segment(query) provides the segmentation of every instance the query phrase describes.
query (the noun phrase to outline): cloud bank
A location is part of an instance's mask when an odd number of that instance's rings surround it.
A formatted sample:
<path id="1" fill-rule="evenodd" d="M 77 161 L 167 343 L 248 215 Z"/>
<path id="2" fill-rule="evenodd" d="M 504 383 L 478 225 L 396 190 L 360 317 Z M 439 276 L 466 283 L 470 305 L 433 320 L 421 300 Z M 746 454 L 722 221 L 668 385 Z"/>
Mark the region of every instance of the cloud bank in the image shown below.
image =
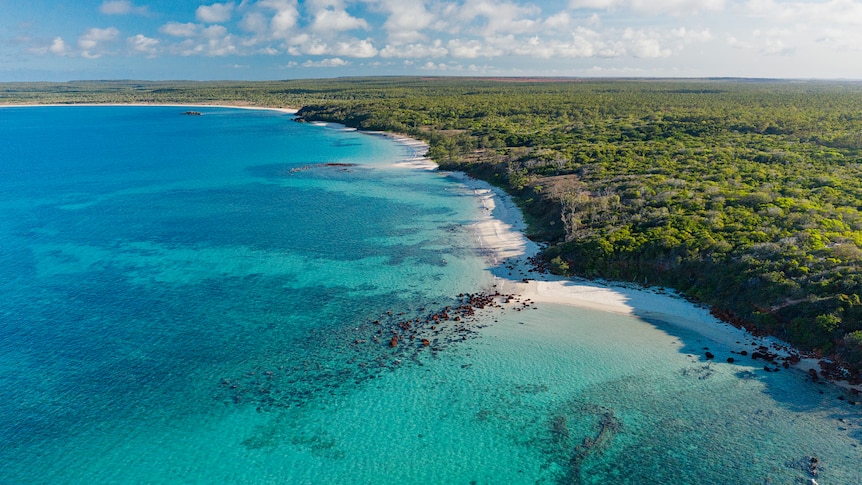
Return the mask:
<path id="1" fill-rule="evenodd" d="M 556 72 L 595 70 L 598 63 L 619 71 L 624 63 L 647 72 L 658 67 L 666 70 L 709 65 L 709 61 L 730 63 L 734 57 L 776 59 L 781 57 L 810 60 L 829 57 L 828 52 L 856 53 L 862 50 L 862 0 L 779 1 L 775 0 L 574 0 L 536 3 L 518 0 L 243 0 L 174 6 L 167 12 L 154 5 L 141 5 L 128 0 L 109 0 L 97 7 L 106 23 L 80 26 L 76 41 L 68 42 L 69 35 L 46 33 L 41 44 L 29 47 L 30 54 L 90 59 L 142 55 L 150 59 L 175 57 L 283 56 L 288 59 L 280 65 L 313 67 L 382 66 L 401 65 L 405 70 L 466 68 L 479 59 L 483 66 L 517 72 L 516 65 Z M 146 21 L 119 24 L 119 20 L 135 17 Z M 704 75 L 715 74 L 700 68 Z"/>

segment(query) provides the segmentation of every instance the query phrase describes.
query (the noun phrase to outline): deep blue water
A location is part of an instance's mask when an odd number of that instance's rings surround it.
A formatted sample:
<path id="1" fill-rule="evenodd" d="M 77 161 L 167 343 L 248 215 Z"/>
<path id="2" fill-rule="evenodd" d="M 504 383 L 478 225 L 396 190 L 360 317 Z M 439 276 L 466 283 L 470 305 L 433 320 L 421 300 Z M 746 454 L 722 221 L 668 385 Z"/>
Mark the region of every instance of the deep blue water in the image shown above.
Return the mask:
<path id="1" fill-rule="evenodd" d="M 458 294 L 490 290 L 495 282 L 470 227 L 480 209 L 471 190 L 442 173 L 402 168 L 394 162 L 414 156 L 410 148 L 385 138 L 324 126 L 294 123 L 290 115 L 269 111 L 198 107 L 204 116 L 183 116 L 177 107 L 0 108 L 0 464 L 0 483 L 288 483 L 292 484 L 731 483 L 811 483 L 810 457 L 819 458 L 818 483 L 862 483 L 862 417 L 853 397 L 790 372 L 766 373 L 757 361 L 723 362 L 731 350 L 685 330 L 635 317 L 549 305 L 523 311 L 488 309 L 462 324 L 420 324 L 420 319 L 463 303 Z M 392 328 L 411 323 L 396 347 L 389 347 Z M 708 363 L 699 355 L 706 346 L 719 357 Z"/>

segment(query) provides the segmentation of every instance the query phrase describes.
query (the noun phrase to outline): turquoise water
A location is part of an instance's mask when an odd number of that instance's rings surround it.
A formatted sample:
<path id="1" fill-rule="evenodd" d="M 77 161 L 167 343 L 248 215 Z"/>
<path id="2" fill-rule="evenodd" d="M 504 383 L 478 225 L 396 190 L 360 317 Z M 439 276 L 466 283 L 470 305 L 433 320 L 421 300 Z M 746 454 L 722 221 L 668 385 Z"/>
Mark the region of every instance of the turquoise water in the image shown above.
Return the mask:
<path id="1" fill-rule="evenodd" d="M 818 483 L 862 483 L 862 412 L 850 396 L 791 372 L 765 373 L 755 360 L 723 363 L 731 350 L 674 327 L 629 317 L 549 305 L 519 311 L 514 303 L 441 324 L 427 317 L 465 303 L 458 295 L 490 290 L 494 283 L 468 226 L 479 211 L 470 190 L 443 174 L 399 168 L 392 163 L 413 155 L 408 148 L 382 137 L 291 122 L 291 116 L 269 111 L 200 107 L 201 117 L 181 116 L 174 107 L 3 108 L 0 112 L 0 457 L 0 483 L 191 483 L 390 484 L 478 483 L 808 483 L 810 457 L 818 457 Z M 389 345 L 393 328 L 411 321 L 395 348 Z M 718 356 L 713 363 L 702 360 L 704 346 Z"/>

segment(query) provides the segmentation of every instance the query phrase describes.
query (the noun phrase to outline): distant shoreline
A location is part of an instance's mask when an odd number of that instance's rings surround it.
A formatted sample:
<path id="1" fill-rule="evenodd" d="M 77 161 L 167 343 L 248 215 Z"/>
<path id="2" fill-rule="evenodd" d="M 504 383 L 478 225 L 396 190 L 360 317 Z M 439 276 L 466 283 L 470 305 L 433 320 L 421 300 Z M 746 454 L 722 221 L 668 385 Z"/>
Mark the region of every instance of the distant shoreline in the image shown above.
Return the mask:
<path id="1" fill-rule="evenodd" d="M 645 289 L 630 283 L 598 281 L 557 276 L 537 271 L 529 260 L 540 252 L 539 245 L 525 237 L 526 225 L 520 210 L 508 194 L 488 183 L 474 178 L 463 172 L 440 172 L 459 181 L 472 190 L 482 208 L 479 220 L 471 225 L 480 249 L 486 252 L 498 290 L 516 293 L 535 302 L 571 306 L 661 321 L 691 331 L 725 346 L 753 354 L 752 349 L 765 347 L 780 357 L 796 354 L 805 355 L 788 344 L 774 337 L 759 337 L 712 316 L 707 308 L 689 302 L 673 290 L 658 288 Z M 150 107 L 222 108 L 275 111 L 287 114 L 297 114 L 297 109 L 246 105 L 183 103 L 58 103 L 54 104 L 28 104 L 0 105 L 0 107 L 129 106 Z M 360 130 L 361 133 L 385 137 L 413 149 L 417 156 L 398 162 L 394 166 L 424 170 L 438 170 L 438 165 L 426 156 L 419 155 L 421 148 L 427 150 L 429 144 L 405 135 L 386 132 Z M 804 357 L 792 367 L 806 373 L 819 373 L 821 359 Z M 862 392 L 862 385 L 851 385 L 846 381 L 829 381 L 844 389 Z"/>
<path id="2" fill-rule="evenodd" d="M 35 104 L 0 104 L 0 108 L 52 107 L 100 107 L 104 106 L 115 107 L 174 107 L 181 108 L 185 107 L 192 108 L 221 108 L 276 111 L 288 114 L 296 114 L 299 109 L 289 108 L 282 108 L 245 105 L 211 104 L 189 103 L 61 103 Z"/>

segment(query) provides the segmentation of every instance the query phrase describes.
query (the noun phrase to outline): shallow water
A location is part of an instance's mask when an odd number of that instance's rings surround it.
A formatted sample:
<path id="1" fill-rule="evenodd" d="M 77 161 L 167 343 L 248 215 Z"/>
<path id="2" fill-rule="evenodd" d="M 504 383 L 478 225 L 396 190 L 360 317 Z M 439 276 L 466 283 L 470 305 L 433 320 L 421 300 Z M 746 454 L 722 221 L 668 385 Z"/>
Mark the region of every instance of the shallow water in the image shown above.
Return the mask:
<path id="1" fill-rule="evenodd" d="M 0 483 L 472 483 L 802 483 L 811 478 L 810 457 L 818 457 L 818 483 L 862 483 L 862 417 L 847 395 L 791 372 L 766 373 L 753 361 L 724 362 L 730 350 L 674 327 L 637 318 L 550 305 L 486 309 L 458 324 L 425 321 L 431 315 L 464 302 L 456 295 L 490 289 L 493 280 L 467 226 L 478 214 L 471 191 L 443 174 L 397 168 L 392 163 L 412 155 L 407 148 L 382 137 L 291 122 L 290 116 L 274 112 L 201 107 L 202 117 L 180 116 L 178 107 L 0 109 L 0 405 Z M 389 346 L 391 332 L 409 319 L 417 338 Z M 717 355 L 714 363 L 701 360 L 704 346 Z"/>

